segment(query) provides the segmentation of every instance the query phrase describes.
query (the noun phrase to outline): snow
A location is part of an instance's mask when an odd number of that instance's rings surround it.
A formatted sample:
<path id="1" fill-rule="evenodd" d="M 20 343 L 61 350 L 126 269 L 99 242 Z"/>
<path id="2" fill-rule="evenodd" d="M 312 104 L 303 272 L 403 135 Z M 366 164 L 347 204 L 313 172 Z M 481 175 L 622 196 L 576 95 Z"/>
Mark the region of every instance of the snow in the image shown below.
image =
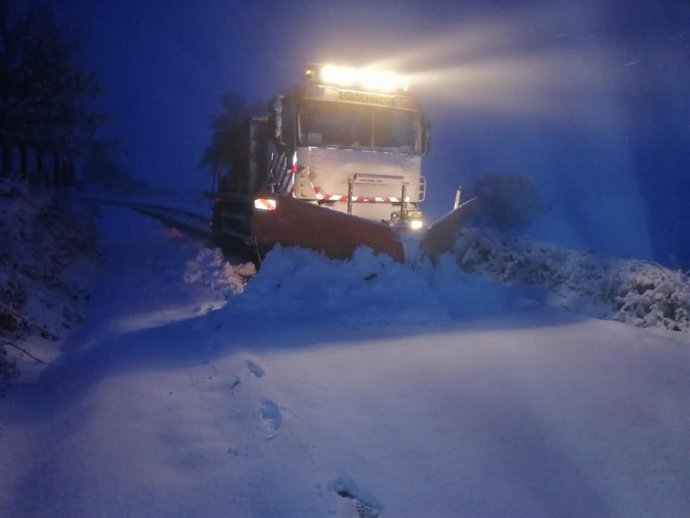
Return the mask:
<path id="1" fill-rule="evenodd" d="M 187 262 L 184 278 L 187 283 L 196 283 L 208 286 L 227 295 L 242 293 L 248 279 L 252 277 L 256 272 L 254 264 L 250 262 L 238 266 L 234 266 L 225 261 L 222 251 L 218 249 L 201 248 L 194 259 Z"/>
<path id="2" fill-rule="evenodd" d="M 98 189 L 91 187 L 83 187 L 80 191 L 80 196 L 89 199 L 98 200 L 106 203 L 110 202 L 124 204 L 140 204 L 152 206 L 162 206 L 173 207 L 178 211 L 184 211 L 195 214 L 202 215 L 210 214 L 213 204 L 212 199 L 202 195 L 202 191 L 198 189 L 181 190 L 147 189 L 138 193 L 113 191 L 112 189 Z"/>
<path id="3" fill-rule="evenodd" d="M 102 220 L 106 267 L 82 326 L 68 337 L 62 356 L 39 380 L 19 382 L 0 406 L 0 516 L 114 516 L 353 517 L 358 516 L 421 517 L 688 516 L 690 487 L 690 349 L 683 337 L 672 340 L 623 323 L 596 319 L 533 301 L 520 291 L 459 270 L 454 257 L 443 256 L 438 264 L 401 265 L 361 248 L 350 261 L 331 261 L 311 251 L 279 248 L 269 253 L 256 275 L 247 264 L 226 265 L 217 255 L 143 217 L 122 209 L 108 208 Z"/>
<path id="4" fill-rule="evenodd" d="M 5 180 L 0 181 L 0 303 L 0 348 L 8 341 L 26 349 L 45 363 L 57 357 L 60 340 L 72 329 L 79 326 L 83 319 L 82 307 L 89 298 L 90 280 L 97 268 L 96 253 L 96 231 L 83 208 L 68 208 L 68 193 L 36 190 L 30 193 L 24 183 Z M 8 355 L 23 373 L 39 373 L 43 367 L 27 355 L 12 347 Z M 0 392 L 2 392 L 2 372 L 0 372 Z"/>
<path id="5" fill-rule="evenodd" d="M 263 262 L 260 274 L 253 279 L 242 296 L 232 303 L 237 312 L 274 314 L 279 307 L 281 318 L 297 323 L 305 320 L 328 321 L 343 326 L 365 327 L 390 326 L 400 327 L 436 325 L 452 322 L 454 315 L 492 313 L 514 303 L 505 298 L 506 287 L 462 273 L 450 256 L 446 256 L 434 267 L 428 262 L 410 266 L 397 263 L 388 256 L 377 256 L 369 249 L 361 246 L 350 261 L 334 261 L 305 249 L 276 247 Z M 517 301 L 518 306 L 526 301 Z"/>
<path id="6" fill-rule="evenodd" d="M 480 273 L 492 280 L 512 285 L 538 286 L 538 290 L 530 290 L 534 297 L 539 289 L 545 289 L 550 296 L 542 293 L 541 297 L 544 301 L 599 317 L 615 319 L 641 327 L 650 327 L 679 332 L 686 336 L 690 331 L 690 279 L 686 272 L 671 270 L 651 261 L 605 258 L 590 252 L 563 248 L 550 243 L 537 242 L 524 237 L 470 228 L 463 231 L 456 248 L 457 264 L 465 270 Z"/>

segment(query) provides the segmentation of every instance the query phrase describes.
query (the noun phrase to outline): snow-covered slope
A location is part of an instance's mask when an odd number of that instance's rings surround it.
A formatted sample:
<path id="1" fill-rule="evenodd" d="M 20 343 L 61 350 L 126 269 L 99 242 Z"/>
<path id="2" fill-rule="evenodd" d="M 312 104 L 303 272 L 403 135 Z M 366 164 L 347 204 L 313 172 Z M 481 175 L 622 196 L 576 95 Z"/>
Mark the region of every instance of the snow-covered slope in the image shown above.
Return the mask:
<path id="1" fill-rule="evenodd" d="M 687 516 L 690 511 L 690 434 L 690 347 L 619 322 L 597 320 L 531 301 L 512 289 L 460 272 L 448 257 L 436 267 L 400 265 L 362 250 L 349 262 L 332 261 L 303 250 L 278 249 L 270 253 L 259 271 L 246 286 L 247 266 L 228 267 L 214 256 L 152 222 L 120 209 L 108 209 L 103 222 L 108 276 L 98 285 L 85 325 L 68 340 L 62 360 L 37 381 L 17 386 L 0 408 L 0 516 L 109 516 L 290 517 L 359 516 L 422 517 Z"/>
<path id="2" fill-rule="evenodd" d="M 59 341 L 82 322 L 81 307 L 89 297 L 88 280 L 95 268 L 97 245 L 96 230 L 87 216 L 68 201 L 68 191 L 29 191 L 24 183 L 4 180 L 0 182 L 0 349 L 4 345 L 8 347 L 8 356 L 25 374 L 36 367 L 35 361 L 28 354 L 47 362 L 56 357 L 59 351 Z M 2 388 L 2 368 L 0 364 L 0 393 Z"/>
<path id="3" fill-rule="evenodd" d="M 486 277 L 505 284 L 537 287 L 552 295 L 539 297 L 554 304 L 604 318 L 610 318 L 638 326 L 668 330 L 687 336 L 690 331 L 690 277 L 683 271 L 671 270 L 651 261 L 605 258 L 593 253 L 564 248 L 549 243 L 537 242 L 521 237 L 492 232 L 485 229 L 465 229 L 458 240 L 456 252 L 458 265 L 465 270 L 482 274 Z M 532 296 L 539 296 L 533 289 Z"/>

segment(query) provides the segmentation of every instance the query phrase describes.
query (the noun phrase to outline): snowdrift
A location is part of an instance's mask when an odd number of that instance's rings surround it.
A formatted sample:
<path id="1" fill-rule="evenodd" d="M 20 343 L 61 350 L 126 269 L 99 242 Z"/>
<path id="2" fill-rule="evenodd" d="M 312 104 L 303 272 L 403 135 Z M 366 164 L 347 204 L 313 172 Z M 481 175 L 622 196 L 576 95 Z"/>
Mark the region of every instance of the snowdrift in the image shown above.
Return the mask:
<path id="1" fill-rule="evenodd" d="M 486 315 L 525 305 L 535 300 L 600 318 L 622 321 L 640 327 L 658 328 L 678 332 L 685 336 L 690 332 L 690 282 L 686 273 L 667 269 L 653 262 L 604 258 L 593 253 L 570 250 L 550 244 L 473 229 L 463 230 L 454 254 L 445 254 L 434 264 L 422 258 L 407 264 L 398 264 L 386 255 L 374 255 L 371 249 L 361 246 L 350 260 L 336 261 L 305 249 L 276 247 L 266 257 L 257 276 L 252 264 L 232 265 L 224 260 L 220 251 L 202 250 L 196 259 L 187 265 L 186 280 L 215 287 L 226 295 L 243 294 L 232 301 L 233 311 L 269 314 L 276 320 L 329 319 L 365 325 L 369 324 L 414 325 L 449 322 L 457 318 Z"/>
<path id="2" fill-rule="evenodd" d="M 200 250 L 194 260 L 188 261 L 185 274 L 186 281 L 211 287 L 225 296 L 228 305 L 215 317 L 218 322 L 231 322 L 244 328 L 253 326 L 250 322 L 273 329 L 310 328 L 322 331 L 323 338 L 349 335 L 365 329 L 376 334 L 418 332 L 426 328 L 443 328 L 459 320 L 479 319 L 533 307 L 536 303 L 513 288 L 461 271 L 451 254 L 442 255 L 434 265 L 427 260 L 402 265 L 386 255 L 376 255 L 370 248 L 360 247 L 349 260 L 333 260 L 310 250 L 277 246 L 267 254 L 256 274 L 253 264 L 231 264 L 224 260 L 220 251 Z"/>

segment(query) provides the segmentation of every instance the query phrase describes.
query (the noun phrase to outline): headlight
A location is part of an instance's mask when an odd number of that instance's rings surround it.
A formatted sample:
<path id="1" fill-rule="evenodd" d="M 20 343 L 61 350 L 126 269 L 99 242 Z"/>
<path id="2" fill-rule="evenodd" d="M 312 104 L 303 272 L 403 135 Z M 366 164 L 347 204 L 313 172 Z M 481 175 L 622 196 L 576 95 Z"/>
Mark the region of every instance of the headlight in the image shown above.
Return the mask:
<path id="1" fill-rule="evenodd" d="M 269 211 L 276 210 L 277 204 L 275 199 L 265 198 L 256 198 L 254 201 L 254 205 L 255 209 Z"/>
<path id="2" fill-rule="evenodd" d="M 413 230 L 420 230 L 423 226 L 424 225 L 422 220 L 415 219 L 409 221 L 409 225 L 412 231 Z"/>

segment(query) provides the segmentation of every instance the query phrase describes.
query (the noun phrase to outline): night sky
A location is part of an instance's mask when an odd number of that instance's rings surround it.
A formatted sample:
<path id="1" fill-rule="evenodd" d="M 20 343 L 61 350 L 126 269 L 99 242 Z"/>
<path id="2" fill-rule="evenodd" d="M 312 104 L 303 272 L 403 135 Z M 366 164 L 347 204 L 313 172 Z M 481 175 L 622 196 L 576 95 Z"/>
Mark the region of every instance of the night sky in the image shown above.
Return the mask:
<path id="1" fill-rule="evenodd" d="M 607 254 L 639 256 L 690 266 L 690 88 L 690 2 L 639 0 L 521 2 L 507 1 L 409 1 L 267 2 L 124 0 L 52 0 L 56 12 L 82 35 L 85 66 L 98 72 L 106 89 L 102 104 L 110 119 L 104 134 L 123 139 L 128 165 L 149 184 L 169 187 L 202 188 L 209 185 L 208 175 L 196 167 L 210 135 L 208 125 L 223 92 L 235 92 L 251 100 L 268 100 L 271 95 L 300 81 L 306 61 L 360 64 L 378 63 L 412 73 L 411 90 L 420 96 L 433 121 L 432 150 L 424 170 L 430 186 L 426 211 L 438 216 L 452 203 L 454 187 L 487 170 L 522 173 L 535 181 L 552 207 L 548 218 L 531 230 L 534 236 L 577 247 L 588 246 Z"/>

